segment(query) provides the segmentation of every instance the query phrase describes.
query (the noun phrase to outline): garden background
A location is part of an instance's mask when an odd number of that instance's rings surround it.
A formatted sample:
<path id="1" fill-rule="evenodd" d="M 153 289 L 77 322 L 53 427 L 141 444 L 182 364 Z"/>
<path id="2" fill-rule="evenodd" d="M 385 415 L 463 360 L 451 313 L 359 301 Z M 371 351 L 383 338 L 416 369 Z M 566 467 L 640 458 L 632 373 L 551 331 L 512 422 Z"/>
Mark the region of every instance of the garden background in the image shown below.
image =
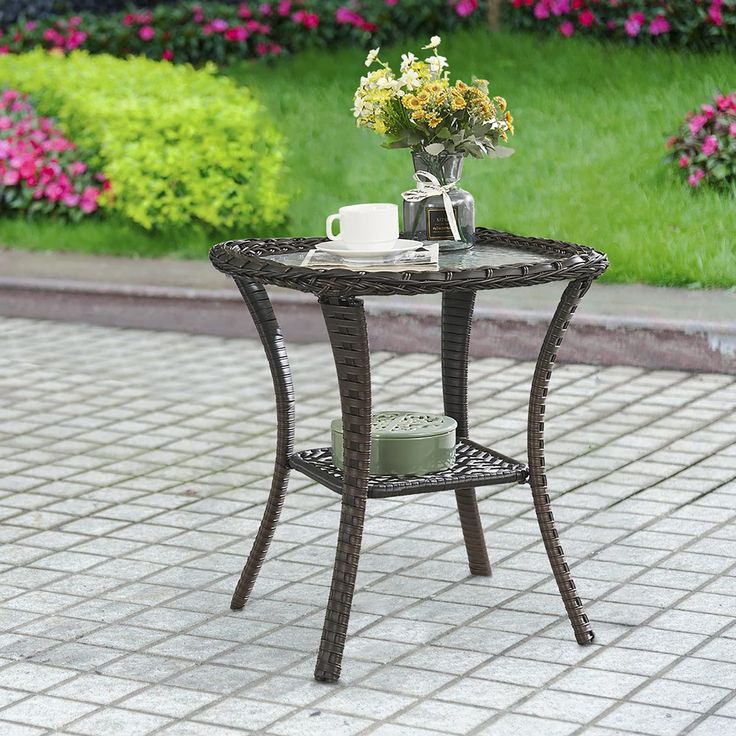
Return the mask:
<path id="1" fill-rule="evenodd" d="M 467 162 L 462 185 L 476 196 L 479 225 L 581 242 L 606 250 L 612 263 L 607 280 L 682 286 L 730 287 L 736 285 L 736 98 L 728 95 L 736 86 L 736 3 L 728 0 L 674 1 L 514 0 L 500 4 L 501 30 L 488 27 L 497 9 L 474 0 L 365 0 L 246 3 L 141 2 L 135 9 L 111 0 L 39 0 L 4 4 L 0 17 L 0 85 L 4 90 L 0 123 L 0 243 L 12 247 L 129 255 L 204 258 L 215 240 L 235 237 L 320 234 L 325 215 L 352 201 L 400 201 L 400 192 L 412 186 L 409 153 L 382 149 L 372 135 L 356 128 L 350 109 L 367 50 L 381 44 L 381 57 L 395 61 L 407 47 L 418 53 L 431 34 L 439 34 L 454 78 L 486 77 L 493 93 L 506 97 L 515 117 L 514 157 Z"/>

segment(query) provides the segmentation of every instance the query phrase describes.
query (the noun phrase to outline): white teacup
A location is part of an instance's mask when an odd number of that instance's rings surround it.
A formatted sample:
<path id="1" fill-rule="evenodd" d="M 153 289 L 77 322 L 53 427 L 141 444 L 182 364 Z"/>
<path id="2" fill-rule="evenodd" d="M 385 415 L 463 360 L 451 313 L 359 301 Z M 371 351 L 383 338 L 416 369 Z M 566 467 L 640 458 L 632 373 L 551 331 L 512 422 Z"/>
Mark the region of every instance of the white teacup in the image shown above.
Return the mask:
<path id="1" fill-rule="evenodd" d="M 385 203 L 368 203 L 345 206 L 340 208 L 338 214 L 331 214 L 326 220 L 326 234 L 329 239 L 343 244 L 345 248 L 363 249 L 382 248 L 397 240 L 399 236 L 398 209 L 397 204 Z M 336 219 L 340 224 L 340 234 L 336 236 L 333 231 L 333 224 Z"/>

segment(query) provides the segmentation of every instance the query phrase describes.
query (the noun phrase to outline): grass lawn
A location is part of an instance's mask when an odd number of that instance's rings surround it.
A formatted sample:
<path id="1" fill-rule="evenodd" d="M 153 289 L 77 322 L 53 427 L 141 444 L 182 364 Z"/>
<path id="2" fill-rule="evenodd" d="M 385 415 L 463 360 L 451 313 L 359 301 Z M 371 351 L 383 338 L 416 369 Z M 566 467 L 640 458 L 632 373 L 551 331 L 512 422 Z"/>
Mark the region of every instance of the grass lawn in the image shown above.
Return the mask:
<path id="1" fill-rule="evenodd" d="M 612 263 L 607 280 L 673 285 L 736 286 L 736 199 L 708 192 L 691 192 L 662 161 L 664 139 L 674 130 L 685 112 L 720 89 L 728 91 L 736 78 L 736 55 L 699 55 L 602 45 L 592 42 L 506 33 L 492 35 L 481 29 L 444 37 L 442 50 L 450 59 L 453 75 L 468 79 L 474 74 L 491 80 L 491 89 L 507 97 L 518 129 L 512 143 L 518 152 L 507 160 L 467 161 L 462 185 L 476 196 L 478 224 L 519 232 L 582 242 L 607 251 Z M 377 136 L 355 128 L 349 108 L 365 54 L 361 49 L 344 49 L 329 53 L 307 52 L 272 67 L 243 63 L 224 72 L 250 87 L 271 111 L 286 137 L 293 203 L 290 222 L 282 231 L 262 235 L 321 234 L 325 216 L 345 203 L 364 201 L 400 201 L 400 192 L 412 185 L 409 152 L 382 150 Z M 27 247 L 84 250 L 94 252 L 205 257 L 207 246 L 220 237 L 244 236 L 248 233 L 209 234 L 202 231 L 172 233 L 156 237 L 115 221 L 68 226 L 0 220 L 0 242 Z M 381 56 L 393 61 L 402 49 L 385 49 Z"/>

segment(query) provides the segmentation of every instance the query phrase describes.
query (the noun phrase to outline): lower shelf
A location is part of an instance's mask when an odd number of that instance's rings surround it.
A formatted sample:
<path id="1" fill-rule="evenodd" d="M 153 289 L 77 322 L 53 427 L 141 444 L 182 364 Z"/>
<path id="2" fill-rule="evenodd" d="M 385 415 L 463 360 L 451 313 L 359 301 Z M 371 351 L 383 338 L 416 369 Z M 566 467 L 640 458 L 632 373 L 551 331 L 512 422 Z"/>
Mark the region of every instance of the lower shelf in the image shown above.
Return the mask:
<path id="1" fill-rule="evenodd" d="M 419 476 L 370 476 L 368 487 L 368 497 L 387 497 L 507 483 L 524 483 L 528 476 L 528 466 L 466 439 L 462 439 L 456 444 L 454 465 L 447 470 Z M 330 448 L 317 448 L 297 452 L 290 456 L 290 466 L 337 493 L 342 494 L 342 472 L 333 465 Z"/>

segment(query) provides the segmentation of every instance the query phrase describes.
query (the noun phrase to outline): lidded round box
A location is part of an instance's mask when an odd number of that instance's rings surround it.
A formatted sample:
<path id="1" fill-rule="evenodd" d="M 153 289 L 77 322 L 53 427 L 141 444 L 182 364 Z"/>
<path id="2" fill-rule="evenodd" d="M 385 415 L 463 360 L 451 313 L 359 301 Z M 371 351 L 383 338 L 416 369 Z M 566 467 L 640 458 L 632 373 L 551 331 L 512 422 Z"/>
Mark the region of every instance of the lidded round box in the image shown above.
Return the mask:
<path id="1" fill-rule="evenodd" d="M 383 411 L 372 414 L 370 475 L 419 475 L 448 469 L 453 464 L 457 422 L 446 415 L 404 411 Z M 332 453 L 333 462 L 337 468 L 343 469 L 343 432 L 341 419 L 334 419 L 331 423 Z"/>

